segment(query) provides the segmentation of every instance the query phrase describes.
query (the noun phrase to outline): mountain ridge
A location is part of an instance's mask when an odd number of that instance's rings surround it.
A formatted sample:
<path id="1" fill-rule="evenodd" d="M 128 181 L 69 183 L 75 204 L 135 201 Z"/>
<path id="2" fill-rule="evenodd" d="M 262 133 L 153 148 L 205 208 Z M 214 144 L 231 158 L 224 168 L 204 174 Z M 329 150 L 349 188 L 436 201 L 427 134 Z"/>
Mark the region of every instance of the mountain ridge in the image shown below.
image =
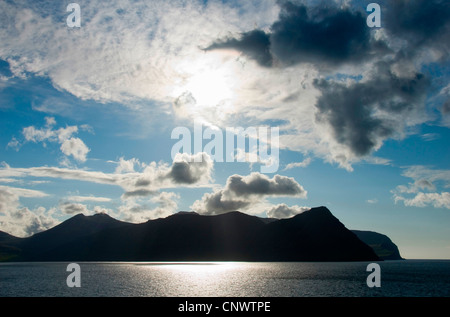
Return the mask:
<path id="1" fill-rule="evenodd" d="M 325 207 L 316 207 L 290 218 L 270 221 L 236 211 L 218 215 L 200 215 L 194 212 L 181 212 L 167 217 L 136 224 L 119 221 L 105 214 L 98 214 L 91 216 L 77 215 L 48 230 L 27 238 L 0 240 L 0 261 L 165 261 L 375 261 L 380 260 L 375 251 L 349 230 Z"/>

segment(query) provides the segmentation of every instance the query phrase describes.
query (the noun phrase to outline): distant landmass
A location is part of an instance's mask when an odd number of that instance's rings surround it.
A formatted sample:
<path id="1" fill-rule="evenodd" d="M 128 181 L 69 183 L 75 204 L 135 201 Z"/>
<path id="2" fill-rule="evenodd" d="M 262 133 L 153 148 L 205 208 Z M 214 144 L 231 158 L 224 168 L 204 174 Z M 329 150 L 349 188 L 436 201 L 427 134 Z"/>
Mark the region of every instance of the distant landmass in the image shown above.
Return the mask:
<path id="1" fill-rule="evenodd" d="M 372 248 L 380 259 L 385 260 L 401 260 L 403 259 L 400 254 L 398 247 L 392 242 L 390 238 L 385 235 L 376 232 L 368 231 L 351 230 L 357 237 Z"/>
<path id="2" fill-rule="evenodd" d="M 135 224 L 119 221 L 105 214 L 98 214 L 91 216 L 77 215 L 48 230 L 26 238 L 18 238 L 0 231 L 0 261 L 374 261 L 399 257 L 398 249 L 386 236 L 375 233 L 349 230 L 325 207 L 317 207 L 288 219 L 266 219 L 235 212 L 212 216 L 201 215 L 191 212 L 181 212 L 162 219 L 151 220 L 140 224 Z"/>

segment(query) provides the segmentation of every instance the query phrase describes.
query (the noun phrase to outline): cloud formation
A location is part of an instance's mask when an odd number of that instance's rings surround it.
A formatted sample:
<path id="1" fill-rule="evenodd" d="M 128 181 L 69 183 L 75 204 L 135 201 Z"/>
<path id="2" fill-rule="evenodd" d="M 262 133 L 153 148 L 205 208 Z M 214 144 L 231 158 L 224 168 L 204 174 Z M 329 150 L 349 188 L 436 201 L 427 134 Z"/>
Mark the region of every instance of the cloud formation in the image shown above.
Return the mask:
<path id="1" fill-rule="evenodd" d="M 312 160 L 311 158 L 305 158 L 303 161 L 299 162 L 291 163 L 287 164 L 284 170 L 287 170 L 299 167 L 303 168 L 308 167 Z"/>
<path id="2" fill-rule="evenodd" d="M 443 188 L 450 188 L 450 170 L 437 170 L 427 167 L 418 165 L 420 166 L 412 166 L 407 168 L 402 175 L 411 179 L 414 180 L 407 185 L 399 185 L 392 192 L 395 202 L 403 202 L 405 206 L 424 207 L 431 206 L 437 208 L 443 208 L 450 209 L 450 193 Z"/>
<path id="3" fill-rule="evenodd" d="M 416 1 L 400 0 L 389 3 L 389 10 L 387 10 L 385 19 L 389 33 L 400 38 L 406 39 L 410 48 L 415 48 L 427 46 L 431 46 L 436 49 L 448 49 L 450 44 L 450 37 L 449 33 L 450 27 L 450 22 L 448 18 L 450 15 L 450 6 L 444 1 L 439 0 L 423 1 Z M 411 53 L 415 53 L 414 49 Z"/>
<path id="4" fill-rule="evenodd" d="M 270 31 L 255 30 L 240 34 L 239 38 L 231 38 L 218 40 L 205 49 L 210 50 L 228 48 L 238 50 L 261 65 L 266 67 L 283 65 L 287 66 L 299 63 L 308 63 L 336 65 L 347 62 L 355 63 L 387 48 L 383 43 L 372 38 L 369 29 L 366 24 L 366 17 L 360 12 L 355 12 L 347 8 L 339 8 L 335 6 L 317 6 L 310 9 L 302 4 L 297 5 L 289 1 L 279 1 L 281 8 L 279 19 L 270 27 Z"/>
<path id="5" fill-rule="evenodd" d="M 330 127 L 335 141 L 349 149 L 352 154 L 359 157 L 366 156 L 380 147 L 384 140 L 402 132 L 406 117 L 414 117 L 419 110 L 424 110 L 424 102 L 428 81 L 423 74 L 417 73 L 410 77 L 404 77 L 393 72 L 388 64 L 379 62 L 369 80 L 348 84 L 326 80 L 316 80 L 314 84 L 322 93 L 316 104 L 316 121 L 320 124 L 325 124 Z"/>
<path id="6" fill-rule="evenodd" d="M 179 194 L 164 191 L 164 189 L 174 188 L 203 186 L 210 187 L 212 178 L 213 162 L 205 152 L 194 155 L 185 154 L 177 156 L 172 164 L 152 162 L 148 164 L 141 163 L 136 159 L 125 160 L 121 158 L 114 173 L 107 173 L 82 169 L 51 167 L 12 168 L 4 162 L 0 170 L 0 179 L 4 183 L 21 183 L 25 178 L 30 185 L 36 181 L 29 181 L 29 178 L 47 179 L 72 180 L 120 187 L 124 192 L 121 197 L 121 203 L 115 212 L 109 209 L 94 204 L 111 203 L 114 199 L 97 196 L 82 196 L 76 195 L 65 197 L 55 208 L 64 215 L 72 215 L 80 213 L 87 214 L 102 212 L 112 213 L 128 221 L 139 222 L 167 216 L 177 211 Z M 0 198 L 0 213 L 6 214 L 1 222 L 3 230 L 22 236 L 37 232 L 30 229 L 24 232 L 14 226 L 20 222 L 11 221 L 17 213 L 28 215 L 29 221 L 34 223 L 41 218 L 32 217 L 34 212 L 27 209 L 20 210 L 19 197 L 48 197 L 46 193 L 34 190 L 4 186 L 0 186 L 3 192 Z M 49 215 L 47 219 L 42 218 L 45 224 L 54 224 L 60 222 Z M 33 230 L 43 230 L 43 226 L 32 225 Z M 43 139 L 49 139 L 46 135 Z"/>
<path id="7" fill-rule="evenodd" d="M 28 197 L 39 198 L 49 196 L 45 193 L 40 191 L 4 186 L 0 186 L 0 228 L 4 231 L 15 236 L 21 237 L 25 237 L 50 228 L 59 223 L 59 222 L 51 216 L 54 211 L 39 207 L 33 210 L 22 206 L 20 202 L 20 197 Z"/>
<path id="8" fill-rule="evenodd" d="M 146 222 L 150 219 L 154 219 L 166 217 L 176 212 L 178 207 L 177 201 L 180 198 L 178 194 L 171 192 L 162 192 L 158 193 L 154 193 L 150 199 L 147 197 L 141 197 L 137 196 L 126 199 L 123 205 L 119 206 L 118 211 L 125 221 L 136 223 Z"/>
<path id="9" fill-rule="evenodd" d="M 151 2 L 121 0 L 105 5 L 96 1 L 83 3 L 83 26 L 74 32 L 66 27 L 59 27 L 63 4 L 48 10 L 25 1 L 13 5 L 7 2 L 0 3 L 3 24 L 0 29 L 0 57 L 10 68 L 4 76 L 5 81 L 32 75 L 48 78 L 57 90 L 65 91 L 82 100 L 92 100 L 102 103 L 117 102 L 150 120 L 161 115 L 185 119 L 201 118 L 212 125 L 223 127 L 242 122 L 257 125 L 267 121 L 282 122 L 281 133 L 284 148 L 314 155 L 351 170 L 351 164 L 371 155 L 388 139 L 405 136 L 410 127 L 433 120 L 424 104 L 429 82 L 421 72 L 425 64 L 448 62 L 449 41 L 449 9 L 444 0 L 414 1 L 401 0 L 382 4 L 383 26 L 372 30 L 366 24 L 367 11 L 347 1 L 322 2 L 308 1 L 244 1 L 240 3 L 189 0 L 185 2 L 156 0 Z M 88 151 L 81 140 L 73 137 L 61 142 L 61 152 L 83 162 Z M 417 82 L 416 93 L 405 91 L 413 80 Z M 444 100 L 439 109 L 444 116 L 448 105 Z M 335 93 L 340 93 L 335 106 L 331 96 Z M 345 97 L 354 98 L 348 106 L 342 101 Z M 183 164 L 178 164 L 173 173 L 182 172 Z M 394 95 L 391 99 L 383 92 L 385 87 Z M 10 148 L 17 148 L 18 144 L 12 138 Z M 383 62 L 391 70 L 379 70 Z M 193 181 L 188 178 L 176 180 L 183 182 Z M 380 86 L 369 91 L 369 85 Z M 403 115 L 405 122 L 395 120 Z"/>
<path id="10" fill-rule="evenodd" d="M 259 65 L 266 67 L 271 67 L 273 64 L 273 57 L 270 51 L 270 38 L 264 31 L 260 30 L 255 30 L 240 34 L 240 38 L 231 38 L 217 41 L 203 50 L 208 51 L 219 49 L 235 49 L 242 52 L 251 59 L 255 60 Z"/>
<path id="11" fill-rule="evenodd" d="M 431 79 L 421 72 L 421 65 L 448 61 L 449 43 L 449 6 L 442 1 L 412 1 L 403 0 L 383 4 L 383 28 L 370 29 L 366 24 L 367 12 L 348 5 L 340 6 L 336 3 L 302 3 L 291 1 L 279 1 L 280 9 L 278 19 L 265 29 L 256 29 L 217 39 L 206 50 L 234 49 L 265 68 L 271 68 L 273 74 L 279 69 L 300 69 L 310 65 L 318 71 L 318 76 L 310 82 L 303 80 L 303 85 L 309 85 L 310 90 L 316 89 L 315 99 L 310 97 L 308 105 L 298 99 L 299 93 L 292 90 L 291 96 L 284 99 L 283 109 L 287 115 L 271 112 L 276 118 L 287 120 L 286 130 L 291 132 L 284 134 L 283 140 L 287 148 L 302 151 L 311 151 L 330 162 L 336 162 L 342 167 L 352 171 L 352 163 L 370 156 L 380 148 L 387 139 L 393 138 L 400 139 L 406 137 L 410 127 L 432 120 L 432 115 L 427 115 L 426 101 Z M 297 101 L 291 105 L 299 112 L 298 116 L 290 114 L 287 105 L 292 100 Z M 309 126 L 300 118 L 313 118 L 314 124 Z M 441 110 L 445 113 L 446 105 L 445 101 Z M 301 141 L 307 137 L 310 141 Z"/>
<path id="12" fill-rule="evenodd" d="M 168 176 L 177 184 L 184 184 L 188 185 L 193 184 L 200 182 L 209 182 L 211 179 L 211 172 L 213 169 L 213 161 L 207 153 L 201 152 L 196 154 L 192 155 L 185 153 L 177 153 L 174 158 L 174 161 L 170 169 Z"/>
<path id="13" fill-rule="evenodd" d="M 25 142 L 32 142 L 36 143 L 41 142 L 51 142 L 59 143 L 61 152 L 68 157 L 71 156 L 80 162 L 86 162 L 87 154 L 91 151 L 80 138 L 74 137 L 72 136 L 78 132 L 78 126 L 67 126 L 64 128 L 54 129 L 53 126 L 57 124 L 53 117 L 46 117 L 46 123 L 45 127 L 39 129 L 34 126 L 25 127 L 22 132 Z M 13 146 L 17 148 L 18 141 L 14 138 L 13 138 L 10 143 L 14 141 Z"/>
<path id="14" fill-rule="evenodd" d="M 207 153 L 199 153 L 195 155 L 184 154 L 176 157 L 172 165 L 165 163 L 160 163 L 152 162 L 148 164 L 142 164 L 142 168 L 140 172 L 132 171 L 125 173 L 119 169 L 120 173 L 107 173 L 82 169 L 75 169 L 55 167 L 46 167 L 14 168 L 5 163 L 0 170 L 0 178 L 22 178 L 26 177 L 47 178 L 51 178 L 83 181 L 92 183 L 118 186 L 131 193 L 131 197 L 133 192 L 138 197 L 140 193 L 148 193 L 163 188 L 172 188 L 186 186 L 206 186 L 212 180 L 213 162 Z M 202 157 L 203 162 L 195 162 L 195 158 Z"/>
<path id="15" fill-rule="evenodd" d="M 212 193 L 206 193 L 201 200 L 195 201 L 191 208 L 195 211 L 202 214 L 220 214 L 231 211 L 244 211 L 252 213 L 262 213 L 264 210 L 256 210 L 255 206 L 268 197 L 277 197 L 286 196 L 306 198 L 307 191 L 291 177 L 276 175 L 270 178 L 263 174 L 257 173 L 252 173 L 248 176 L 234 175 L 230 176 L 227 180 L 225 187 Z M 249 210 L 251 206 L 253 210 Z"/>

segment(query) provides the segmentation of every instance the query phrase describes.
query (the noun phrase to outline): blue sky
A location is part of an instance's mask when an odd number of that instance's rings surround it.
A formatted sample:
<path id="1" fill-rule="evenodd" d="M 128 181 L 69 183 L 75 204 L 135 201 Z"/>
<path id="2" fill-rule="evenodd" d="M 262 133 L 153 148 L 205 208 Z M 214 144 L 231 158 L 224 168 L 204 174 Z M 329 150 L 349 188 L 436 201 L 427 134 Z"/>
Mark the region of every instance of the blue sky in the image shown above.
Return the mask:
<path id="1" fill-rule="evenodd" d="M 182 210 L 192 210 L 208 215 L 237 210 L 259 216 L 290 217 L 311 207 L 326 205 L 349 229 L 372 230 L 388 235 L 399 247 L 405 258 L 450 258 L 450 174 L 448 141 L 450 137 L 449 6 L 442 2 L 381 1 L 381 28 L 369 28 L 366 23 L 368 1 L 329 1 L 327 8 L 317 1 L 155 1 L 147 2 L 119 0 L 107 2 L 79 1 L 82 20 L 80 29 L 66 26 L 68 0 L 57 5 L 52 2 L 0 1 L 0 125 L 0 230 L 19 236 L 26 236 L 49 228 L 78 213 L 92 214 L 102 212 L 126 221 L 139 222 L 166 216 Z M 271 127 L 279 129 L 279 141 L 268 144 L 273 149 L 279 149 L 276 172 L 263 174 L 261 167 L 270 165 L 260 157 L 260 162 L 216 162 L 206 153 L 191 151 L 172 158 L 171 151 L 177 141 L 170 137 L 176 127 L 185 127 L 194 135 L 194 123 L 202 122 L 204 130 L 225 133 L 226 129 Z"/>

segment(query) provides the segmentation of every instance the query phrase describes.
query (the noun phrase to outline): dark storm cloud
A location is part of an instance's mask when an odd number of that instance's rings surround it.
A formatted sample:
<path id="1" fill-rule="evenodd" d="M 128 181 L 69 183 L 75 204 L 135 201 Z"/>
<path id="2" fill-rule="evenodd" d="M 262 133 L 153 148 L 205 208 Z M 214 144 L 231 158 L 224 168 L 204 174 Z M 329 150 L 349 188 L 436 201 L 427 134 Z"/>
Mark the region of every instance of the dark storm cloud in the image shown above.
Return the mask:
<path id="1" fill-rule="evenodd" d="M 316 116 L 316 121 L 329 124 L 333 130 L 333 135 L 337 142 L 347 147 L 357 156 L 369 155 L 379 142 L 393 135 L 403 124 L 397 120 L 403 120 L 406 116 L 422 106 L 428 84 L 427 78 L 423 75 L 418 73 L 412 78 L 401 78 L 390 71 L 390 65 L 385 63 L 379 63 L 372 80 L 348 85 L 344 83 L 325 80 L 315 80 L 314 84 L 322 93 L 316 104 L 317 111 Z M 380 112 L 384 114 L 381 118 L 375 114 Z"/>
<path id="2" fill-rule="evenodd" d="M 271 51 L 277 58 L 285 64 L 293 64 L 301 62 L 324 62 L 337 64 L 351 60 L 355 61 L 360 59 L 371 50 L 370 31 L 366 24 L 366 17 L 359 12 L 352 12 L 348 10 L 328 7 L 314 7 L 309 12 L 306 6 L 293 4 L 289 2 L 283 2 L 279 21 L 275 22 L 272 26 L 271 43 Z"/>
<path id="3" fill-rule="evenodd" d="M 253 31 L 241 34 L 240 38 L 231 38 L 216 42 L 204 50 L 225 49 L 235 49 L 240 51 L 244 54 L 258 62 L 260 65 L 268 67 L 272 66 L 273 59 L 270 50 L 270 40 L 269 36 L 264 31 L 258 30 L 253 30 Z"/>
<path id="4" fill-rule="evenodd" d="M 386 12 L 386 28 L 392 34 L 408 40 L 411 45 L 415 46 L 425 44 L 429 44 L 433 41 L 436 45 L 445 45 L 448 47 L 450 39 L 450 2 L 447 0 L 427 0 L 422 1 L 396 0 L 389 3 Z M 436 39 L 444 40 L 436 42 Z"/>
<path id="5" fill-rule="evenodd" d="M 339 8 L 327 6 L 319 6 L 309 9 L 303 5 L 297 5 L 286 1 L 280 2 L 281 10 L 279 18 L 271 27 L 270 33 L 259 30 L 244 33 L 238 38 L 230 38 L 218 41 L 209 46 L 206 50 L 225 48 L 233 48 L 252 58 L 263 66 L 271 66 L 274 59 L 284 65 L 290 65 L 303 62 L 310 62 L 324 64 L 340 64 L 346 62 L 356 62 L 368 57 L 374 53 L 387 49 L 383 43 L 371 39 L 370 30 L 366 24 L 366 16 L 361 13 Z"/>

